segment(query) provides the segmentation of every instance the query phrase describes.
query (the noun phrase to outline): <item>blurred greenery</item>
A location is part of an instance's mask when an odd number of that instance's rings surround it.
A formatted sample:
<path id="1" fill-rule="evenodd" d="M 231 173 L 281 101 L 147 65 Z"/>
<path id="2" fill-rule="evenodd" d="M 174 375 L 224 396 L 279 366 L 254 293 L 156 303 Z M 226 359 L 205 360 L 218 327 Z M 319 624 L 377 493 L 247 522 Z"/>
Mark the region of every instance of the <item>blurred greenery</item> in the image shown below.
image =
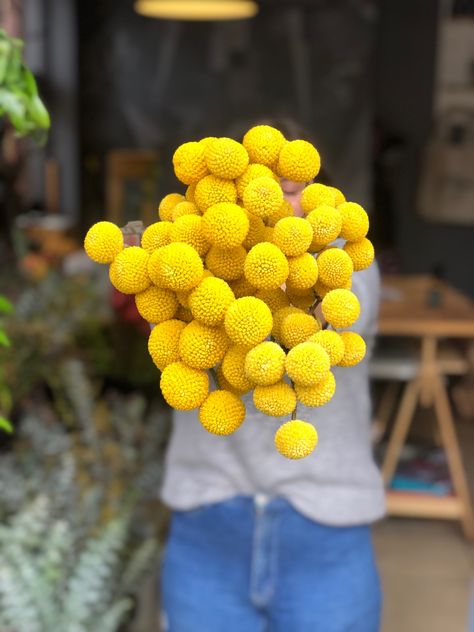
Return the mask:
<path id="1" fill-rule="evenodd" d="M 112 310 L 108 299 L 111 289 L 108 279 L 102 275 L 102 269 L 91 274 L 79 274 L 68 276 L 56 269 L 51 269 L 40 281 L 32 282 L 10 272 L 4 279 L 0 276 L 1 287 L 8 286 L 16 310 L 4 315 L 3 324 L 4 331 L 11 343 L 11 348 L 0 346 L 0 365 L 3 375 L 0 383 L 4 385 L 4 397 L 8 397 L 7 392 L 13 393 L 13 401 L 6 401 L 0 410 L 7 412 L 13 406 L 18 406 L 38 389 L 47 389 L 59 403 L 62 367 L 65 360 L 75 358 L 83 362 L 89 376 L 95 383 L 98 392 L 110 385 L 127 392 L 140 388 L 148 397 L 161 399 L 158 383 L 159 375 L 148 353 L 146 335 L 132 323 L 122 322 L 116 312 Z M 0 406 L 3 392 L 0 388 Z"/>
<path id="2" fill-rule="evenodd" d="M 11 391 L 5 380 L 5 368 L 0 361 L 0 414 L 0 429 L 8 433 L 13 433 L 13 427 L 11 423 L 3 414 L 8 414 L 10 411 L 12 403 L 12 398 Z M 13 305 L 4 297 L 0 295 L 0 346 L 9 349 L 11 346 L 11 342 L 4 328 L 4 322 L 5 314 L 11 314 L 13 310 Z"/>
<path id="3" fill-rule="evenodd" d="M 40 144 L 44 144 L 47 139 L 47 134 L 50 127 L 50 117 L 39 95 L 36 81 L 34 76 L 23 61 L 23 53 L 24 43 L 20 39 L 9 37 L 5 31 L 0 28 L 0 116 L 6 116 L 15 129 L 19 136 L 31 136 Z"/>
<path id="4" fill-rule="evenodd" d="M 30 622 L 35 620 L 37 630 L 66 629 L 61 622 L 80 625 L 83 631 L 118 630 L 126 612 L 130 620 L 138 603 L 143 578 L 154 569 L 168 514 L 155 498 L 161 482 L 163 458 L 170 427 L 170 411 L 161 398 L 158 372 L 147 351 L 148 326 L 135 317 L 133 298 L 113 293 L 106 266 L 91 265 L 78 251 L 65 261 L 54 262 L 25 248 L 16 252 L 18 265 L 0 265 L 0 286 L 6 298 L 0 295 L 0 412 L 15 423 L 13 436 L 0 435 L 0 552 L 0 630 L 31 630 Z M 69 607 L 65 609 L 64 586 L 71 586 Z M 42 519 L 41 537 L 32 541 Z M 121 525 L 119 537 L 112 537 L 117 525 Z M 56 539 L 45 534 L 59 534 Z M 87 560 L 87 574 L 82 560 Z"/>

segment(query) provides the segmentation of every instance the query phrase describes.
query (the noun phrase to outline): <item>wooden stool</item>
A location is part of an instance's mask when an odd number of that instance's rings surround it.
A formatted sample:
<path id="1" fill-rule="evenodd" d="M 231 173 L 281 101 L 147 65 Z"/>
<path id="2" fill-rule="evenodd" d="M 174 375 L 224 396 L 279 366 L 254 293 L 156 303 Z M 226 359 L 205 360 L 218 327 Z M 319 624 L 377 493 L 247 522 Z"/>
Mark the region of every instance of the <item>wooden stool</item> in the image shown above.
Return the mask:
<path id="1" fill-rule="evenodd" d="M 416 410 L 417 406 L 429 407 L 433 406 L 440 433 L 440 442 L 446 452 L 449 471 L 456 496 L 439 498 L 421 494 L 412 494 L 388 493 L 387 500 L 388 512 L 392 515 L 409 515 L 415 517 L 427 517 L 457 519 L 461 519 L 466 537 L 474 539 L 474 519 L 460 451 L 445 383 L 447 375 L 464 375 L 469 369 L 468 360 L 451 345 L 441 345 L 436 338 L 428 337 L 423 339 L 420 353 L 376 355 L 371 365 L 370 374 L 373 379 L 390 379 L 389 383 L 381 398 L 376 417 L 379 436 L 384 433 L 395 404 L 400 383 L 405 382 L 382 466 L 382 474 L 387 487 L 390 483 L 394 474 Z"/>

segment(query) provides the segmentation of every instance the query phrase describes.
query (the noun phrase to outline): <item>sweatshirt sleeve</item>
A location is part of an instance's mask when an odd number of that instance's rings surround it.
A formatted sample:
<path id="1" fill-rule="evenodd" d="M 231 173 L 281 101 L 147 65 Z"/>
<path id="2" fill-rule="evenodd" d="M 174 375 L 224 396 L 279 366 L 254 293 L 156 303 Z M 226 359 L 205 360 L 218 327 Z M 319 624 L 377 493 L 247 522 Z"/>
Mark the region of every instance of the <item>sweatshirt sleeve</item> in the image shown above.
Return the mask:
<path id="1" fill-rule="evenodd" d="M 352 279 L 352 290 L 358 298 L 361 306 L 361 310 L 359 318 L 350 329 L 358 333 L 365 338 L 370 338 L 376 335 L 380 296 L 380 273 L 376 261 L 366 270 L 359 271 L 354 273 Z"/>

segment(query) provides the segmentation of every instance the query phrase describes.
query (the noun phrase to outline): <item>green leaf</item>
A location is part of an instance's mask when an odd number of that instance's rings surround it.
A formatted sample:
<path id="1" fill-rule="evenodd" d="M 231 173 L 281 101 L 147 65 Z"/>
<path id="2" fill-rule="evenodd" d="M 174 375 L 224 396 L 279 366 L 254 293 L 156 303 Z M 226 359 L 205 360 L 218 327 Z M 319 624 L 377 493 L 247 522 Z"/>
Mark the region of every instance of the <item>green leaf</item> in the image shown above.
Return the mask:
<path id="1" fill-rule="evenodd" d="M 28 126 L 27 115 L 24 102 L 24 96 L 15 87 L 8 90 L 4 88 L 0 88 L 0 108 L 10 120 L 17 133 L 22 134 L 26 134 L 28 130 L 27 127 Z"/>
<path id="2" fill-rule="evenodd" d="M 2 345 L 6 347 L 10 347 L 11 345 L 10 339 L 4 331 L 0 329 L 0 345 Z"/>
<path id="3" fill-rule="evenodd" d="M 9 387 L 6 384 L 2 383 L 2 375 L 0 375 L 0 408 L 4 413 L 8 413 L 11 410 L 13 401 L 11 391 Z"/>
<path id="4" fill-rule="evenodd" d="M 8 64 L 9 55 L 11 46 L 9 41 L 2 38 L 1 33 L 0 34 L 0 84 L 2 84 L 4 80 Z"/>
<path id="5" fill-rule="evenodd" d="M 26 91 L 29 96 L 38 96 L 38 91 L 36 81 L 32 72 L 27 68 L 23 65 L 23 79 Z"/>
<path id="6" fill-rule="evenodd" d="M 10 421 L 5 418 L 1 416 L 0 417 L 0 429 L 4 430 L 6 433 L 11 434 L 13 433 L 13 427 Z"/>
<path id="7" fill-rule="evenodd" d="M 14 310 L 12 303 L 7 299 L 3 296 L 0 295 L 0 312 L 6 313 L 10 313 Z"/>
<path id="8" fill-rule="evenodd" d="M 8 118 L 18 136 L 30 135 L 37 143 L 44 145 L 47 139 L 47 131 L 50 127 L 50 119 L 49 114 L 38 94 L 37 82 L 33 74 L 25 64 L 23 60 L 24 43 L 21 39 L 9 37 L 4 30 L 0 29 L 0 118 Z"/>
<path id="9" fill-rule="evenodd" d="M 10 53 L 9 60 L 5 75 L 5 82 L 8 84 L 15 84 L 21 82 L 22 54 L 22 49 L 17 40 L 11 39 L 12 47 Z"/>
<path id="10" fill-rule="evenodd" d="M 48 129 L 50 126 L 50 119 L 49 114 L 39 96 L 31 96 L 28 109 L 28 113 L 31 119 L 36 125 L 38 127 L 44 129 Z"/>

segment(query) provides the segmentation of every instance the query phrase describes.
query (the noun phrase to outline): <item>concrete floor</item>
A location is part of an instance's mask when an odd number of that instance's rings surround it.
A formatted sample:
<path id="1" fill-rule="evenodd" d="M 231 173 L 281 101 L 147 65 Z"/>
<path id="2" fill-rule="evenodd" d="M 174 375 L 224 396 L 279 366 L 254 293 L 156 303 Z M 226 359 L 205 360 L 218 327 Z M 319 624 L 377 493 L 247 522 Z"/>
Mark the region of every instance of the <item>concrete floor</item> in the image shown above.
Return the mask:
<path id="1" fill-rule="evenodd" d="M 384 604 L 382 632 L 468 632 L 469 594 L 474 562 L 474 548 L 463 537 L 458 524 L 453 522 L 428 521 L 405 519 L 387 519 L 374 528 L 374 539 L 384 592 Z"/>
<path id="2" fill-rule="evenodd" d="M 384 591 L 384 607 L 382 632 L 468 632 L 470 598 L 474 599 L 474 544 L 464 540 L 459 522 L 390 518 L 383 521 L 374 527 L 374 540 Z M 457 422 L 456 428 L 463 456 L 471 497 L 474 503 L 474 422 Z M 428 414 L 422 415 L 419 411 L 416 422 L 419 429 L 425 421 L 432 429 L 433 419 Z M 474 624 L 472 624 L 470 632 L 474 632 Z"/>

